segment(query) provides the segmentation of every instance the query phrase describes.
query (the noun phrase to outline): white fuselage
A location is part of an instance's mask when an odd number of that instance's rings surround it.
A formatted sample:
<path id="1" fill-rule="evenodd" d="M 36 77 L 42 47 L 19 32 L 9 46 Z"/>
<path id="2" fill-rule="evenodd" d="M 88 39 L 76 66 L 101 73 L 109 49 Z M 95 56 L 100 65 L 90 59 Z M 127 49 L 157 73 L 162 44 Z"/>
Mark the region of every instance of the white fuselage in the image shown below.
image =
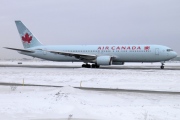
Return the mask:
<path id="1" fill-rule="evenodd" d="M 53 53 L 48 52 L 48 50 L 60 51 L 69 52 L 75 53 L 86 54 L 101 56 L 110 56 L 114 57 L 113 62 L 157 62 L 166 61 L 171 59 L 177 56 L 177 55 L 178 54 L 168 47 L 160 45 L 50 45 L 46 46 L 40 46 L 29 48 L 29 50 L 33 50 L 36 52 L 32 53 L 27 53 L 21 52 L 19 53 L 23 54 L 39 58 L 54 61 L 62 61 L 66 62 L 81 61 L 73 56 L 69 56 L 61 55 Z"/>

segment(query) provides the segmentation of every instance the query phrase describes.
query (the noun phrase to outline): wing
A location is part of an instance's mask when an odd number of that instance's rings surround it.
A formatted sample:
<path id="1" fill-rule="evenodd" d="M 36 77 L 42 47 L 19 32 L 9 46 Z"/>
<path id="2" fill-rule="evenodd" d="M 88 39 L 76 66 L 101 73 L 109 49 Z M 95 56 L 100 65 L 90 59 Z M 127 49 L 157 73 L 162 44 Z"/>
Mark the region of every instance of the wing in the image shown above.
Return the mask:
<path id="1" fill-rule="evenodd" d="M 23 52 L 34 53 L 34 51 L 32 50 L 20 49 L 14 48 L 4 47 L 4 48 L 12 50 L 17 50 L 15 51 Z"/>
<path id="2" fill-rule="evenodd" d="M 67 56 L 71 56 L 72 57 L 73 56 L 78 59 L 83 60 L 84 59 L 89 60 L 93 60 L 97 58 L 97 56 L 96 55 L 88 54 L 77 53 L 69 52 L 57 51 L 53 51 L 49 50 L 51 51 L 47 50 L 45 51 L 52 53 L 59 54 Z"/>

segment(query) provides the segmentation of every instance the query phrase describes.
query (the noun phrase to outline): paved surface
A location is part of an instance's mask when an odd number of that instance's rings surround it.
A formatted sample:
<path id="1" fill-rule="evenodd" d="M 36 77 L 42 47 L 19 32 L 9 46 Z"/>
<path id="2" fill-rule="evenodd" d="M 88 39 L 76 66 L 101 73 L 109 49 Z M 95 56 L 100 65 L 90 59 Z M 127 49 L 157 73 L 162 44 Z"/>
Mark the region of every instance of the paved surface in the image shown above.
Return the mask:
<path id="1" fill-rule="evenodd" d="M 49 119 L 51 118 L 47 119 L 30 119 L 33 120 L 98 120 L 96 119 L 92 119 L 80 118 L 62 118 L 56 119 L 58 118 L 54 119 L 54 118 Z"/>
<path id="2" fill-rule="evenodd" d="M 0 64 L 0 67 L 22 67 L 37 68 L 82 68 L 81 65 L 34 65 L 18 64 Z M 161 71 L 160 66 L 161 65 L 154 65 L 150 66 L 152 65 L 144 66 L 145 65 L 141 66 L 142 65 L 136 66 L 131 66 L 121 65 L 123 66 L 119 65 L 118 66 L 112 65 L 114 66 L 102 66 L 99 68 L 86 68 L 89 69 L 160 69 Z M 172 65 L 168 65 L 166 66 L 165 64 L 165 69 L 162 70 L 180 70 L 180 66 L 178 63 L 177 66 Z"/>
<path id="3" fill-rule="evenodd" d="M 84 90 L 98 91 L 113 92 L 124 92 L 139 93 L 143 93 L 158 94 L 169 94 L 180 95 L 180 91 L 160 91 L 150 90 L 146 90 L 130 89 L 120 89 L 104 88 L 100 88 L 84 87 L 72 87 L 74 88 Z M 10 83 L 0 82 L 0 85 L 3 86 L 29 86 L 44 87 L 65 87 L 63 86 L 47 85 L 33 84 L 23 84 L 25 85 L 18 83 Z"/>

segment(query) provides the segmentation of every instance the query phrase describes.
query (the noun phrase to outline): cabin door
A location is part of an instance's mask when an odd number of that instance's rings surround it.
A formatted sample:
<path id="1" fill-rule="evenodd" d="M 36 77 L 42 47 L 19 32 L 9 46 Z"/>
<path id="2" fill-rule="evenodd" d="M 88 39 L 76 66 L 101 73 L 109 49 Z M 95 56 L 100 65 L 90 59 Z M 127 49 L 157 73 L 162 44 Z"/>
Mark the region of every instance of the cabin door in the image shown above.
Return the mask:
<path id="1" fill-rule="evenodd" d="M 156 48 L 155 51 L 155 55 L 159 55 L 159 48 Z"/>

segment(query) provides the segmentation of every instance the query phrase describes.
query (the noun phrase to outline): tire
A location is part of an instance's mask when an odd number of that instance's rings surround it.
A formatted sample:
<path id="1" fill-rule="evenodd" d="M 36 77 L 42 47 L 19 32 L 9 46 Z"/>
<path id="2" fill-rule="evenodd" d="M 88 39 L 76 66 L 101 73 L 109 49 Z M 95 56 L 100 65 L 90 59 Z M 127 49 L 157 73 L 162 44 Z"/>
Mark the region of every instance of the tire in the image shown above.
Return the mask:
<path id="1" fill-rule="evenodd" d="M 97 67 L 93 64 L 92 63 L 92 68 L 96 68 Z"/>
<path id="2" fill-rule="evenodd" d="M 161 69 L 164 69 L 164 66 L 161 66 Z"/>
<path id="3" fill-rule="evenodd" d="M 101 65 L 96 65 L 96 68 L 99 68 L 100 66 Z"/>
<path id="4" fill-rule="evenodd" d="M 91 65 L 89 64 L 87 64 L 87 68 L 91 68 Z"/>

